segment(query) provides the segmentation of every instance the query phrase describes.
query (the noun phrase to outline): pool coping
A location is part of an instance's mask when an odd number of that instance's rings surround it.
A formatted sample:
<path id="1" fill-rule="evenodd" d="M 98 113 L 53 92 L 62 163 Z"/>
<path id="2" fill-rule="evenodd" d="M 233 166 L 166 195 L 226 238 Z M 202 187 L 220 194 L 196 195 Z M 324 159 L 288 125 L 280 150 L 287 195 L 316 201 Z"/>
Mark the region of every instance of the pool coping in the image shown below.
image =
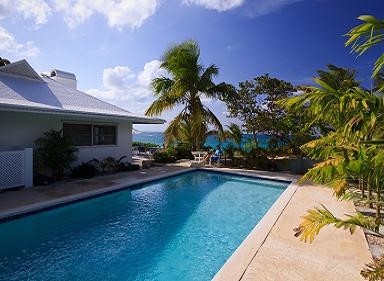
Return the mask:
<path id="1" fill-rule="evenodd" d="M 0 211 L 0 224 L 6 222 L 27 216 L 39 213 L 71 204 L 98 197 L 127 189 L 133 189 L 140 188 L 144 184 L 159 180 L 168 178 L 176 176 L 184 173 L 188 173 L 199 169 L 188 169 L 170 172 L 165 174 L 150 176 L 147 178 L 138 180 L 133 183 L 128 183 L 124 182 L 96 190 L 88 191 L 44 201 L 2 211 Z"/>
<path id="2" fill-rule="evenodd" d="M 19 207 L 6 210 L 0 212 L 0 224 L 27 216 L 33 215 L 53 209 L 98 197 L 127 189 L 131 189 L 131 190 L 139 188 L 143 185 L 155 181 L 160 180 L 195 171 L 202 170 L 225 174 L 230 174 L 240 176 L 245 176 L 253 178 L 272 180 L 283 182 L 291 182 L 291 180 L 280 177 L 265 175 L 260 175 L 255 171 L 249 171 L 237 169 L 207 168 L 201 167 L 203 168 L 190 168 L 182 170 L 167 172 L 166 174 L 154 175 L 149 176 L 143 179 L 139 179 L 133 183 L 126 182 L 122 182 L 108 187 L 90 191 L 87 191 L 71 195 L 31 204 L 26 205 Z"/>
<path id="3" fill-rule="evenodd" d="M 224 264 L 211 281 L 236 281 L 241 280 L 247 269 L 266 240 L 272 229 L 291 200 L 298 188 L 297 180 L 292 179 L 289 185 L 274 203 L 264 216 L 262 218 Z M 276 180 L 273 176 L 267 178 L 269 179 Z"/>

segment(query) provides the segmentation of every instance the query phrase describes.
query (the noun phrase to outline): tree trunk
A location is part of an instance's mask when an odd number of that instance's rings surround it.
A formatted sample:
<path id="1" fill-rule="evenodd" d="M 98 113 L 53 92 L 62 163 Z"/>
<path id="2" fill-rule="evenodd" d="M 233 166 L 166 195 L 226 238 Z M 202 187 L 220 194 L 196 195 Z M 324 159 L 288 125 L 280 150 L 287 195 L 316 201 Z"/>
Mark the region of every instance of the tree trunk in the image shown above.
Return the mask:
<path id="1" fill-rule="evenodd" d="M 258 147 L 257 133 L 256 130 L 253 129 L 252 131 L 254 143 L 255 143 L 256 147 Z"/>
<path id="2" fill-rule="evenodd" d="M 371 186 L 368 182 L 367 184 L 368 198 L 369 202 L 370 200 L 369 204 L 369 208 L 373 208 L 373 203 L 371 202 L 373 197 L 372 196 L 372 191 Z"/>
<path id="3" fill-rule="evenodd" d="M 376 193 L 376 213 L 375 220 L 377 225 L 380 225 L 381 223 L 381 214 L 380 210 L 381 212 L 380 197 L 380 189 L 378 185 Z"/>
<path id="4" fill-rule="evenodd" d="M 362 198 L 365 198 L 365 186 L 362 178 L 359 178 L 359 189 L 361 190 L 362 194 Z"/>

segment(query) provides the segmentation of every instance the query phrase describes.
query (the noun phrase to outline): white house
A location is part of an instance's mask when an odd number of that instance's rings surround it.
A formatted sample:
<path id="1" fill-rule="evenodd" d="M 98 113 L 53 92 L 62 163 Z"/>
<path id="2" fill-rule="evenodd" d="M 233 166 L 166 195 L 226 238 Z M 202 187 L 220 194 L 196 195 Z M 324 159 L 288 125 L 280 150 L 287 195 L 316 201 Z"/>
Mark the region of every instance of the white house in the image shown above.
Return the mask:
<path id="1" fill-rule="evenodd" d="M 63 130 L 63 134 L 70 135 L 78 148 L 78 163 L 95 158 L 100 159 L 110 156 L 117 158 L 125 155 L 131 160 L 132 134 L 132 124 L 163 124 L 165 120 L 136 115 L 111 104 L 100 100 L 76 89 L 77 82 L 74 74 L 58 70 L 52 70 L 49 76 L 44 75 L 40 76 L 24 59 L 4 66 L 0 67 L 0 152 L 34 147 L 34 141 L 50 129 Z"/>

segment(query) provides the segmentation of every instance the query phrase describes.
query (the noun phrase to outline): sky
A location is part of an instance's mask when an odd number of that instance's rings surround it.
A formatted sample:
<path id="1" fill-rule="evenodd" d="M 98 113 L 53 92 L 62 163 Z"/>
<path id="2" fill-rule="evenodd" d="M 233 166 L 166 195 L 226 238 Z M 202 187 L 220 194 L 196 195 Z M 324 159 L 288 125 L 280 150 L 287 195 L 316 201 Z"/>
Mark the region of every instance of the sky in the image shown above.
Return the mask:
<path id="1" fill-rule="evenodd" d="M 377 46 L 359 58 L 343 45 L 347 38 L 343 35 L 361 22 L 356 19 L 359 15 L 369 14 L 384 20 L 384 0 L 100 0 L 0 0 L 0 56 L 13 62 L 25 58 L 38 73 L 46 73 L 55 68 L 74 73 L 78 81 L 78 89 L 134 113 L 144 114 L 145 110 L 155 99 L 151 86 L 152 79 L 167 74 L 160 67 L 162 56 L 170 46 L 191 39 L 197 41 L 200 47 L 202 65 L 207 66 L 214 64 L 219 67 L 220 73 L 215 79 L 216 83 L 225 82 L 238 86 L 239 82 L 265 74 L 288 81 L 295 85 L 311 85 L 317 70 L 326 68 L 329 63 L 339 66 L 353 68 L 358 71 L 358 78 L 366 88 L 372 85 L 370 78 L 374 62 L 383 51 L 383 46 Z M 217 115 L 224 125 L 237 121 L 226 117 L 226 105 L 220 101 L 204 99 L 204 103 Z M 164 131 L 166 125 L 134 125 L 136 129 L 143 131 Z M 179 108 L 158 116 L 170 122 Z"/>

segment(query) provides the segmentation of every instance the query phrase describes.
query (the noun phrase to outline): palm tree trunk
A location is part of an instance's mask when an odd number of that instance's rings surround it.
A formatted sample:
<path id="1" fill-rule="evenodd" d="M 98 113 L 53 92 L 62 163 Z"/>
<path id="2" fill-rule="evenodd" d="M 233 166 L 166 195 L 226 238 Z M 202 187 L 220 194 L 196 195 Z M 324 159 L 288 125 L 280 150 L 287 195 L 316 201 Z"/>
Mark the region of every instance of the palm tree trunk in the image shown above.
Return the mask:
<path id="1" fill-rule="evenodd" d="M 373 197 L 372 195 L 372 191 L 371 186 L 368 182 L 367 184 L 368 198 L 369 202 L 370 200 L 369 204 L 369 208 L 373 208 L 373 203 L 371 202 Z"/>
<path id="2" fill-rule="evenodd" d="M 362 193 L 362 198 L 365 198 L 366 194 L 365 196 L 365 187 L 364 182 L 362 178 L 359 178 L 358 181 L 358 188 Z"/>
<path id="3" fill-rule="evenodd" d="M 257 133 L 255 129 L 252 130 L 252 131 L 254 143 L 255 143 L 256 147 L 258 147 Z"/>
<path id="4" fill-rule="evenodd" d="M 380 225 L 381 223 L 381 214 L 380 210 L 381 212 L 380 197 L 380 190 L 379 185 L 377 185 L 376 196 L 376 213 L 375 220 L 377 225 Z"/>

